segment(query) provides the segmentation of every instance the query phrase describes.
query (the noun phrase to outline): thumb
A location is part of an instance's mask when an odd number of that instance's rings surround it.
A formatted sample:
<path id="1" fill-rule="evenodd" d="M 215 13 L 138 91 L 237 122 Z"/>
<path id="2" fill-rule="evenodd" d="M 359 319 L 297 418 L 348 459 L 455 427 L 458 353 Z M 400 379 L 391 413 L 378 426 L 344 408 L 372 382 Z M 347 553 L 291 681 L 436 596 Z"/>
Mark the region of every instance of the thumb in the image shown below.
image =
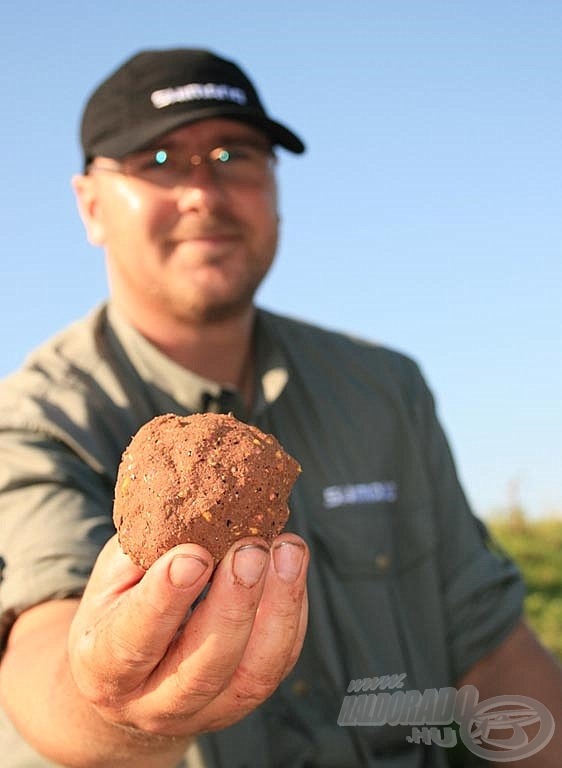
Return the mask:
<path id="1" fill-rule="evenodd" d="M 96 564 L 71 628 L 71 654 L 78 684 L 89 697 L 103 700 L 105 687 L 111 688 L 111 696 L 125 695 L 142 683 L 163 657 L 192 604 L 212 574 L 213 559 L 207 551 L 198 545 L 186 544 L 175 547 L 160 558 L 146 572 L 134 565 L 120 549 L 117 539 L 113 537 L 102 550 Z"/>

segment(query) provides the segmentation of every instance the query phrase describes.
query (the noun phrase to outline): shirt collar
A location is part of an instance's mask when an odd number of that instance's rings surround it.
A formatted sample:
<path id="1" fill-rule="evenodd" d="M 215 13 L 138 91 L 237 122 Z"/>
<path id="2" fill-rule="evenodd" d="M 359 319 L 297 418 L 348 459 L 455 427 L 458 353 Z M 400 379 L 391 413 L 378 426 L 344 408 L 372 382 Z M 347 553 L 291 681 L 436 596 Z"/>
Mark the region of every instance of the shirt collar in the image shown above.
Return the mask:
<path id="1" fill-rule="evenodd" d="M 218 382 L 202 377 L 173 361 L 149 341 L 126 320 L 113 303 L 109 301 L 107 313 L 109 323 L 131 363 L 146 384 L 163 392 L 188 411 L 197 412 L 226 408 L 225 403 L 231 404 L 233 412 L 241 418 L 254 419 L 281 395 L 289 379 L 288 364 L 286 354 L 275 333 L 273 315 L 257 308 L 255 324 L 256 362 L 256 395 L 252 413 L 247 414 L 236 392 L 223 386 Z"/>

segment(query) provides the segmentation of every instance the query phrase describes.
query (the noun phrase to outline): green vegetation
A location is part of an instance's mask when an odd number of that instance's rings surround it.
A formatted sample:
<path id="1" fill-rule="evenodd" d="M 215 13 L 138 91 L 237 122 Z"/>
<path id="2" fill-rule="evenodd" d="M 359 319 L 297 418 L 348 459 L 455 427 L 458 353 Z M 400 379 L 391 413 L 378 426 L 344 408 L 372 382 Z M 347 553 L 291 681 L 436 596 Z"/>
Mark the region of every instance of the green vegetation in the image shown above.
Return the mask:
<path id="1" fill-rule="evenodd" d="M 527 585 L 528 591 L 525 603 L 525 612 L 528 622 L 544 643 L 562 663 L 562 519 L 549 518 L 533 521 L 527 520 L 521 510 L 515 509 L 504 516 L 488 521 L 488 525 L 495 539 L 506 553 L 511 556 L 521 569 Z"/>
<path id="2" fill-rule="evenodd" d="M 525 602 L 526 619 L 545 645 L 562 663 L 562 519 L 544 519 L 533 521 L 527 520 L 520 509 L 513 509 L 508 513 L 486 521 L 494 539 L 502 550 L 508 554 L 517 564 L 523 573 L 527 586 L 527 596 Z M 447 755 L 450 768 L 482 768 L 493 765 L 470 754 L 459 739 L 455 749 L 449 750 Z"/>

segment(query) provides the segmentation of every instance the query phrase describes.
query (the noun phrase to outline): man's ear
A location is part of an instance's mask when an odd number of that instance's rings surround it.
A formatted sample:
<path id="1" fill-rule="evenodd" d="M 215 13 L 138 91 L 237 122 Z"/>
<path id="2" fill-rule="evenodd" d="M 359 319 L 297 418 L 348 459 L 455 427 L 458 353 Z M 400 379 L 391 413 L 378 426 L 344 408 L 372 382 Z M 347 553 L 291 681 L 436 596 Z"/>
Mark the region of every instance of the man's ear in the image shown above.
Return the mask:
<path id="1" fill-rule="evenodd" d="M 72 179 L 72 186 L 75 193 L 79 212 L 86 230 L 88 240 L 92 245 L 101 246 L 105 243 L 105 231 L 101 209 L 98 198 L 98 190 L 95 178 L 86 174 L 80 175 L 76 174 Z"/>

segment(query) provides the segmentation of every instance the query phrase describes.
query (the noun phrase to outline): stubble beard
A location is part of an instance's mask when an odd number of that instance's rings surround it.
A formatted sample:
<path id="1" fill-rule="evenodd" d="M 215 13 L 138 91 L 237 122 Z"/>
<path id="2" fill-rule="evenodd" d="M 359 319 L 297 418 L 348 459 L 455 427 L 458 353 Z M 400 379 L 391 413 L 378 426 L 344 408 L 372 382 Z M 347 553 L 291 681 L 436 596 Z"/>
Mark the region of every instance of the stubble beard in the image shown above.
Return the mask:
<path id="1" fill-rule="evenodd" d="M 162 308 L 165 312 L 170 313 L 174 316 L 177 322 L 195 327 L 200 327 L 219 324 L 245 315 L 253 305 L 256 293 L 270 269 L 274 257 L 273 255 L 262 264 L 256 262 L 252 269 L 228 296 L 213 296 L 200 292 L 190 296 L 175 289 L 173 297 L 167 296 L 161 296 Z"/>
<path id="2" fill-rule="evenodd" d="M 252 290 L 248 290 L 243 294 L 229 301 L 200 303 L 193 302 L 189 305 L 182 301 L 180 306 L 173 307 L 172 311 L 177 321 L 183 324 L 200 327 L 219 324 L 245 314 L 253 302 L 257 288 Z"/>

